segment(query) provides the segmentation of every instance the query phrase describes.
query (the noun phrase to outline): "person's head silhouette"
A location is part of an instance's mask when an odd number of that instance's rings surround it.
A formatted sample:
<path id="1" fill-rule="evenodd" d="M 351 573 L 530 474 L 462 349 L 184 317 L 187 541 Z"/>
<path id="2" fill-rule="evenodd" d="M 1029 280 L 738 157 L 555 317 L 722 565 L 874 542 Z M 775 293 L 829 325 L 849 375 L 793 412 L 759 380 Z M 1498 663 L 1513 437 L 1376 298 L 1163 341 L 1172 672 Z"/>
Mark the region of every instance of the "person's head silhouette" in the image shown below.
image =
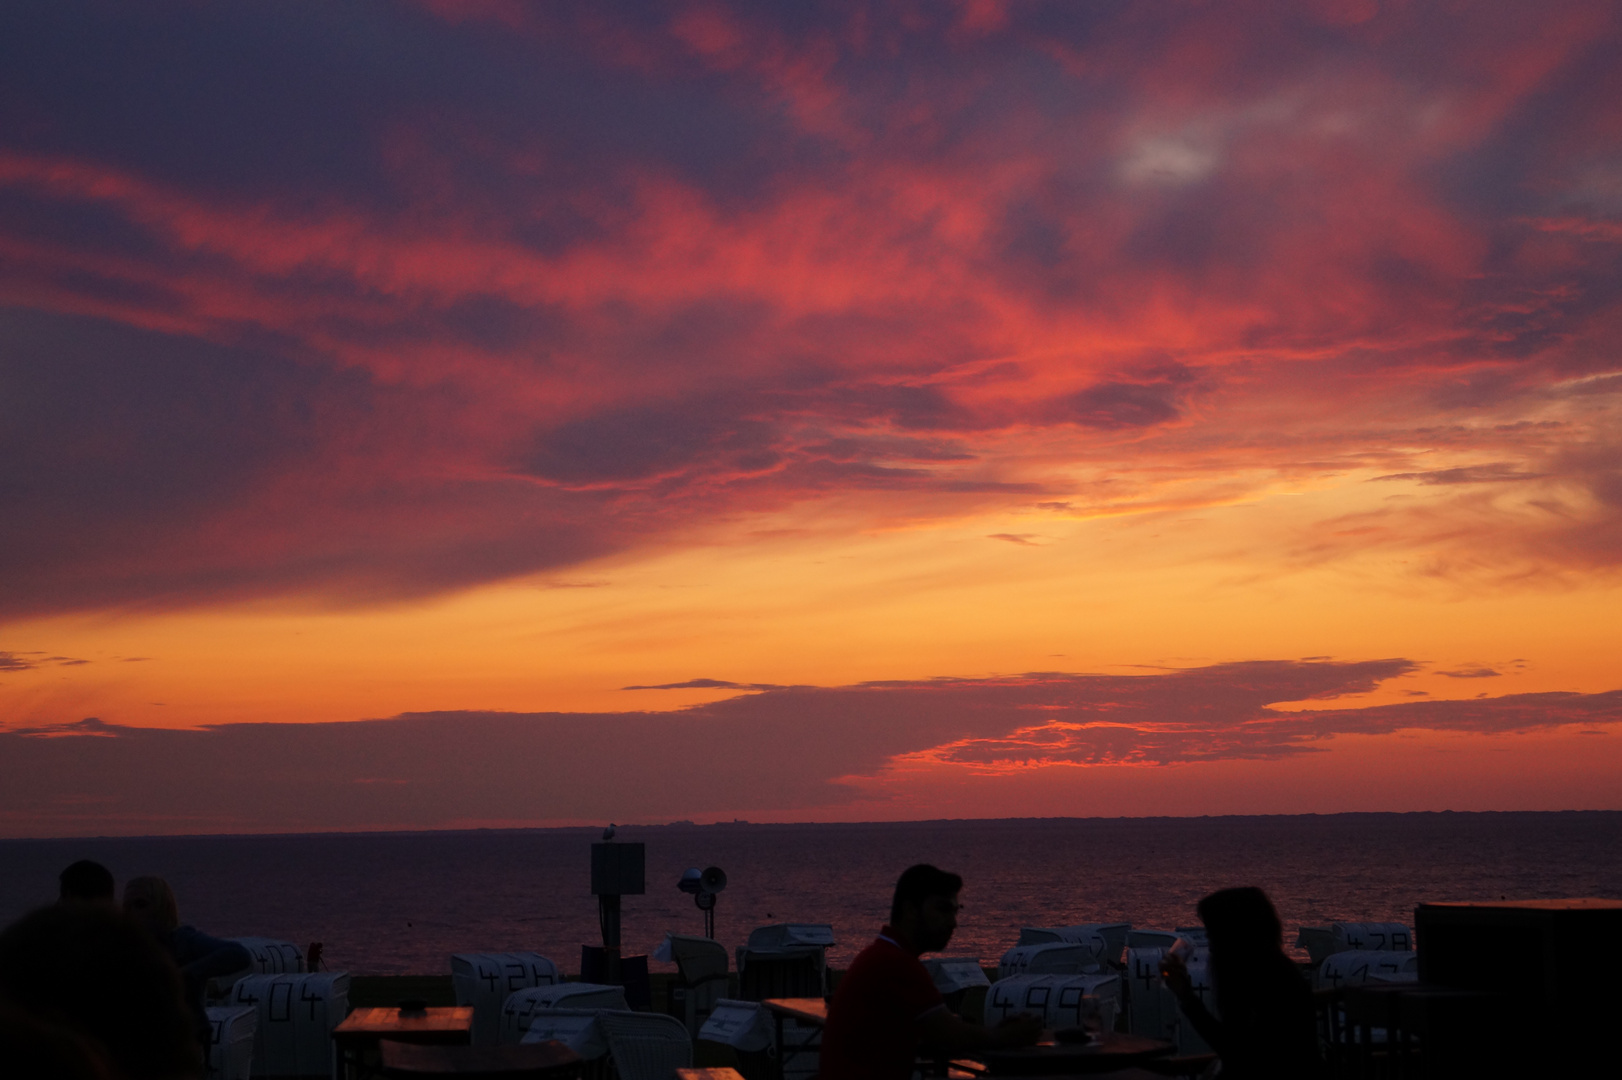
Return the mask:
<path id="1" fill-rule="evenodd" d="M 160 936 L 175 930 L 179 926 L 178 906 L 173 890 L 163 878 L 152 876 L 132 878 L 125 886 L 123 906 L 126 915 L 151 932 Z"/>
<path id="2" fill-rule="evenodd" d="M 1260 952 L 1274 952 L 1282 950 L 1282 924 L 1272 903 L 1260 888 L 1247 886 L 1219 890 L 1201 899 L 1197 911 L 1206 929 L 1212 957 Z"/>
<path id="3" fill-rule="evenodd" d="M 904 947 L 917 954 L 945 949 L 957 925 L 958 896 L 963 886 L 962 877 L 927 864 L 917 864 L 904 871 L 896 885 L 889 924 Z"/>
<path id="4" fill-rule="evenodd" d="M 91 860 L 79 860 L 63 870 L 59 876 L 60 900 L 67 902 L 91 902 L 114 903 L 115 885 L 112 873 L 100 864 Z"/>

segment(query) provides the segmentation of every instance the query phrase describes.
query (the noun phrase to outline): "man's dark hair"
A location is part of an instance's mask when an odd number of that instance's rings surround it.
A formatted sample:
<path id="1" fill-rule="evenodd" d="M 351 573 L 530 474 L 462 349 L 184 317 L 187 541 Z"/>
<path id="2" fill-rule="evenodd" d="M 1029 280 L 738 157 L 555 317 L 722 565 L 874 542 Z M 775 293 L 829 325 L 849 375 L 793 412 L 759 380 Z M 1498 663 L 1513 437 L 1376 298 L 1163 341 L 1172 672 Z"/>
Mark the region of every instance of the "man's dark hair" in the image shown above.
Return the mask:
<path id="1" fill-rule="evenodd" d="M 115 883 L 112 873 L 102 865 L 91 860 L 80 860 L 67 867 L 60 874 L 60 898 L 66 900 L 97 901 L 113 901 L 115 893 Z"/>
<path id="2" fill-rule="evenodd" d="M 900 877 L 896 885 L 890 919 L 892 925 L 900 920 L 904 908 L 908 906 L 921 906 L 926 899 L 933 896 L 954 897 L 962 890 L 963 880 L 959 875 L 941 870 L 931 864 L 918 864 L 908 868 Z"/>

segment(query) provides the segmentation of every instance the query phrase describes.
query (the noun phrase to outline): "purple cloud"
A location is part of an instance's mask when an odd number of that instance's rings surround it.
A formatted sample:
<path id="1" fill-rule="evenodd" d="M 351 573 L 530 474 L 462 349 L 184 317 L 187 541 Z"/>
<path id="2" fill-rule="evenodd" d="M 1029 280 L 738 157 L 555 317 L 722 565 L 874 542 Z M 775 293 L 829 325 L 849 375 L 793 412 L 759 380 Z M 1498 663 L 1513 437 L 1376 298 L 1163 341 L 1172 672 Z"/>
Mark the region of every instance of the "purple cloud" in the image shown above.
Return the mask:
<path id="1" fill-rule="evenodd" d="M 11 834 L 435 827 L 458 822 L 657 819 L 754 810 L 815 816 L 864 798 L 848 779 L 880 776 L 896 759 L 925 759 L 982 769 L 1020 764 L 1153 765 L 1285 757 L 1312 750 L 1337 734 L 1385 734 L 1405 728 L 1488 733 L 1622 723 L 1622 694 L 1543 694 L 1283 713 L 1269 703 L 1333 698 L 1365 691 L 1418 667 L 1396 659 L 1355 663 L 1264 661 L 1131 676 L 1040 673 L 982 679 L 948 679 L 769 689 L 670 713 L 540 714 L 441 712 L 349 723 L 228 725 L 198 730 L 135 729 L 96 721 L 0 734 L 0 821 Z"/>

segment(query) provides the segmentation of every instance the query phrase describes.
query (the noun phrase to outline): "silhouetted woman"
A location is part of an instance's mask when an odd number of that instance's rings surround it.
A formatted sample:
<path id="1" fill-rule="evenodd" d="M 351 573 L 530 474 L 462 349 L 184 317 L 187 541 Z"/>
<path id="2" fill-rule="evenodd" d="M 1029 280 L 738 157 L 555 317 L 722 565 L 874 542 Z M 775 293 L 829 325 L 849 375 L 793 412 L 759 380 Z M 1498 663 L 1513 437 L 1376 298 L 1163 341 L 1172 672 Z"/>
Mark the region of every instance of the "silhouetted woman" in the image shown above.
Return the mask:
<path id="1" fill-rule="evenodd" d="M 1322 1075 L 1314 1008 L 1308 985 L 1283 950 L 1281 923 L 1265 892 L 1253 886 L 1220 890 L 1202 899 L 1197 910 L 1207 931 L 1214 996 L 1220 1018 L 1212 1015 L 1193 991 L 1183 960 L 1169 956 L 1162 962 L 1162 974 L 1190 1022 L 1221 1059 L 1223 1080 L 1261 1080 L 1310 1078 Z"/>
<path id="2" fill-rule="evenodd" d="M 194 1023 L 205 1047 L 211 1037 L 204 1005 L 204 991 L 208 978 L 236 973 L 248 966 L 252 957 L 238 942 L 214 938 L 179 922 L 178 906 L 172 889 L 164 879 L 148 876 L 131 879 L 125 886 L 124 911 L 129 918 L 149 931 L 174 961 L 183 978 L 185 999 L 193 1014 Z"/>

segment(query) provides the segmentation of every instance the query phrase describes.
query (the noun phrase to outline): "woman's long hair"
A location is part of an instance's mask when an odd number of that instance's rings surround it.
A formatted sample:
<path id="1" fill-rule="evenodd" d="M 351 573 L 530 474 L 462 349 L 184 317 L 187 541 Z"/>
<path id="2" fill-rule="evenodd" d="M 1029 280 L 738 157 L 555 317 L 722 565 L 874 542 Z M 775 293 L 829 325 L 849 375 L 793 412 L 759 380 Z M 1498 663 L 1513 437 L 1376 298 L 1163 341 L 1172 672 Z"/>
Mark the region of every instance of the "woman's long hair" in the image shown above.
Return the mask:
<path id="1" fill-rule="evenodd" d="M 1255 990 L 1277 976 L 1281 968 L 1293 971 L 1293 966 L 1283 951 L 1281 922 L 1272 903 L 1261 889 L 1254 887 L 1239 887 L 1220 890 L 1205 897 L 1198 905 L 1198 913 L 1207 930 L 1217 1007 L 1226 1017 L 1246 1008 L 1246 1003 L 1255 1001 Z"/>

